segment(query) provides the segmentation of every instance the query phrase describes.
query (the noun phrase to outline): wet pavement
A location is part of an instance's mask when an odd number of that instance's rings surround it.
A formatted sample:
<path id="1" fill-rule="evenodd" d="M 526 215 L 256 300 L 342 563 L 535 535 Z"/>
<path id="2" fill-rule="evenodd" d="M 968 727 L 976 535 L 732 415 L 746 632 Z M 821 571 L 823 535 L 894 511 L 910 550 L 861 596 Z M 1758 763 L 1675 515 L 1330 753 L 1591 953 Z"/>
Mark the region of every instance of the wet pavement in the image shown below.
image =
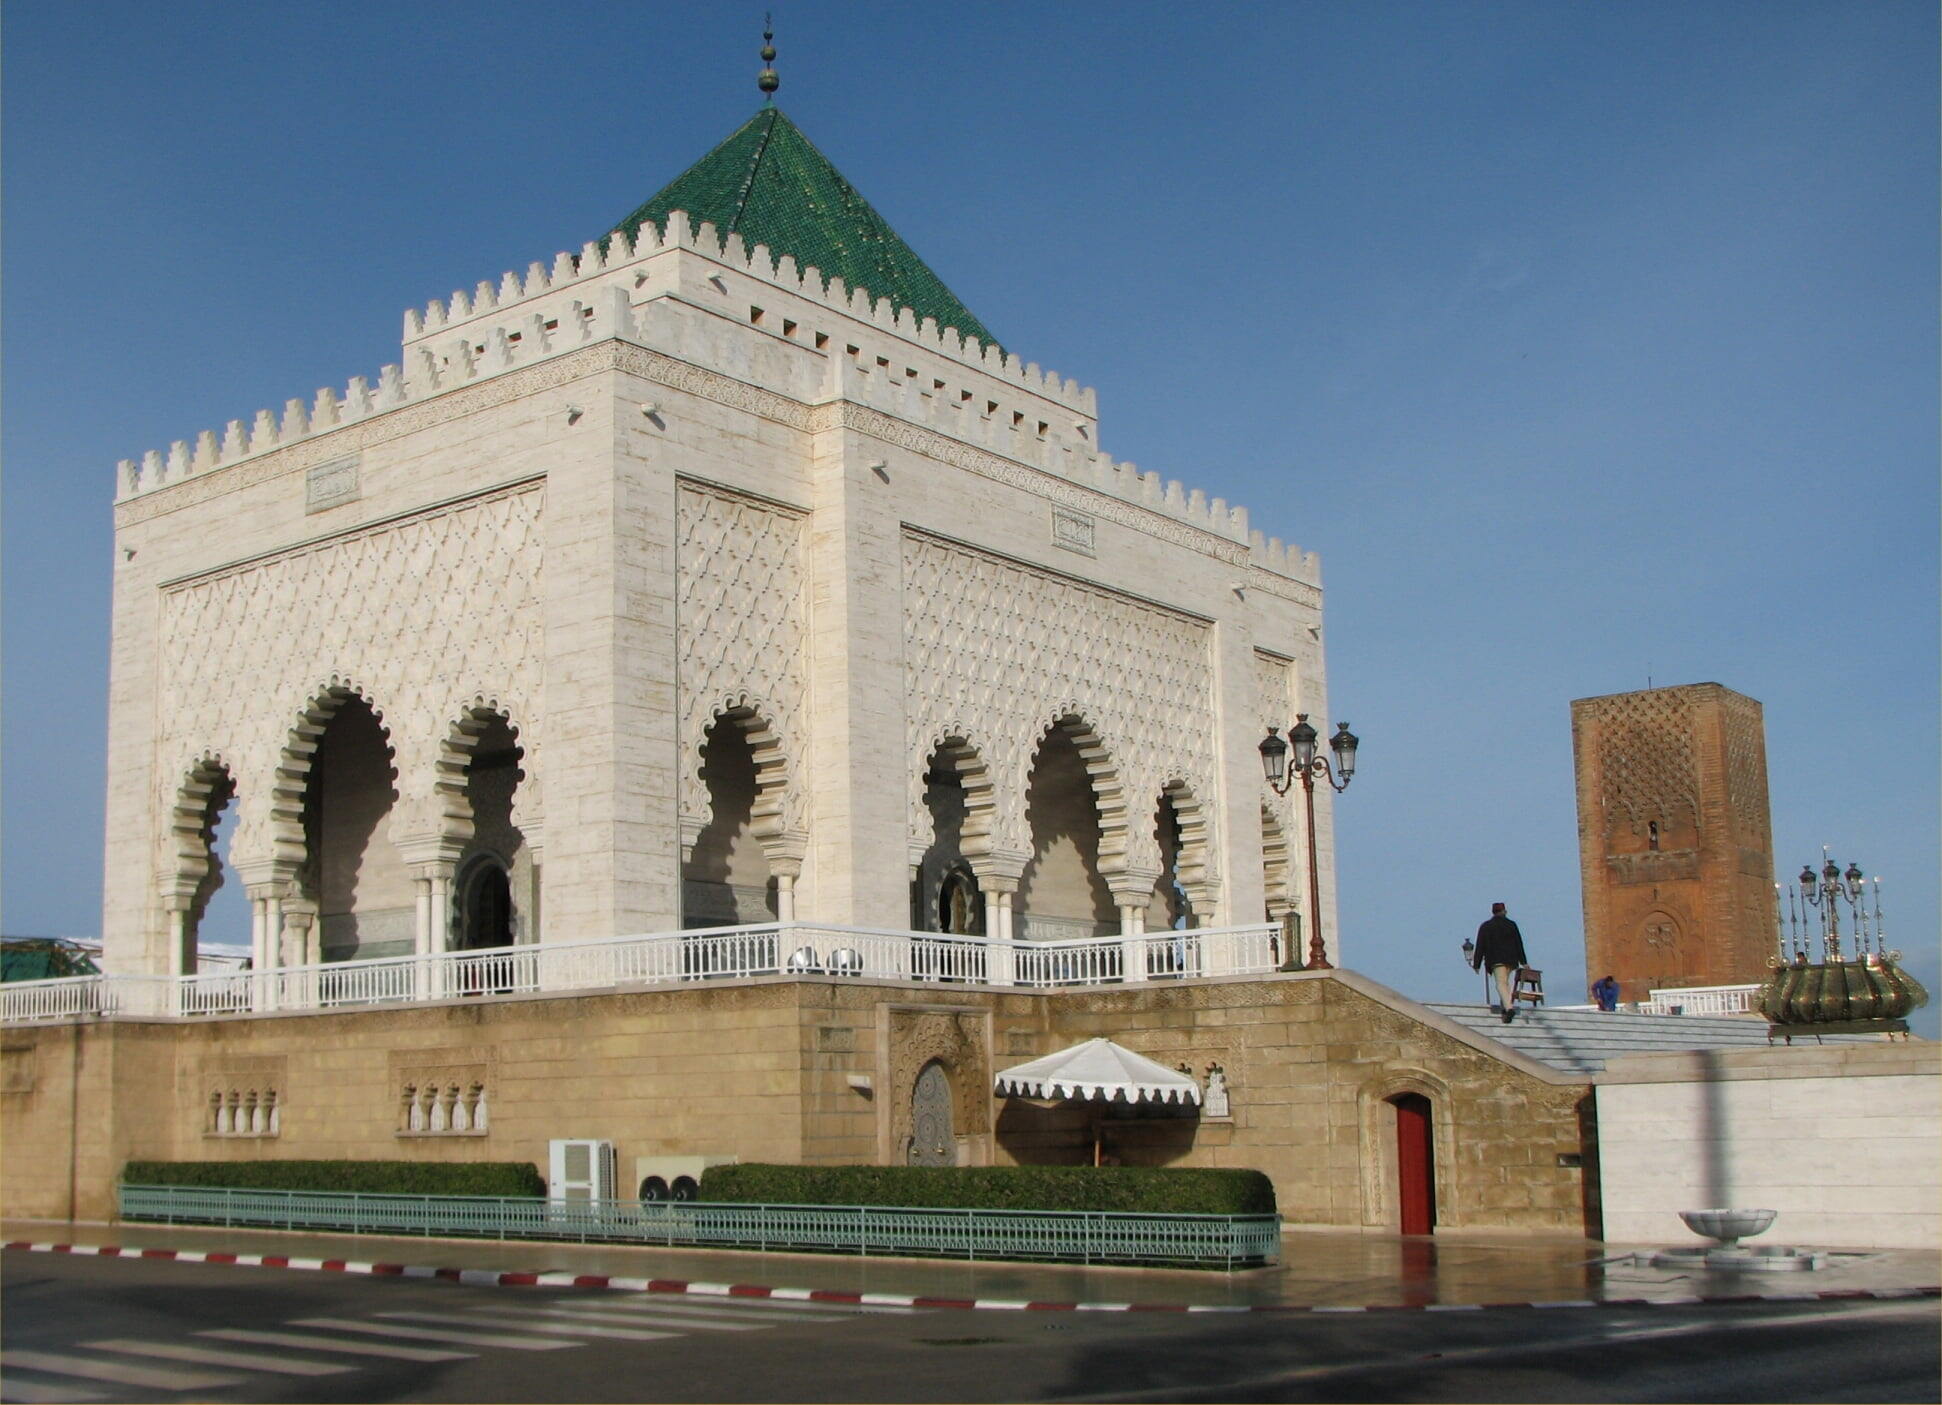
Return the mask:
<path id="1" fill-rule="evenodd" d="M 519 1274 L 556 1274 L 954 1300 L 984 1304 L 1132 1304 L 1223 1308 L 1415 1308 L 1607 1302 L 1680 1302 L 1733 1296 L 1910 1295 L 1942 1285 L 1942 1254 L 1921 1249 L 1833 1253 L 1819 1270 L 1783 1273 L 1651 1268 L 1649 1245 L 1611 1245 L 1575 1237 L 1474 1236 L 1433 1238 L 1326 1230 L 1295 1230 L 1284 1233 L 1282 1262 L 1270 1268 L 1231 1272 L 671 1249 L 597 1244 L 315 1234 L 126 1222 L 86 1223 L 10 1220 L 0 1225 L 5 1243 L 60 1244 L 259 1255 Z"/>

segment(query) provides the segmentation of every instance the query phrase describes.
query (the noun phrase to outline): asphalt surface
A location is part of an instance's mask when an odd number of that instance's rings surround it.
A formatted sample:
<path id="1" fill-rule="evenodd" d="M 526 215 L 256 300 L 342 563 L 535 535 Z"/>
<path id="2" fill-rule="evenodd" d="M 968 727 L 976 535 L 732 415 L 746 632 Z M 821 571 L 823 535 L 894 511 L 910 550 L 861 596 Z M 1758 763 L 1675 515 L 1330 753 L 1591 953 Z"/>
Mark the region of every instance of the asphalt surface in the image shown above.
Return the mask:
<path id="1" fill-rule="evenodd" d="M 1396 1311 L 1005 1312 L 907 1309 L 531 1286 L 509 1289 L 447 1281 L 7 1250 L 0 1264 L 0 1401 L 202 1401 L 1429 1400 L 1935 1401 L 1942 1397 L 1942 1316 L 1934 1299 L 1611 1305 L 1578 1310 L 1447 1305 Z"/>

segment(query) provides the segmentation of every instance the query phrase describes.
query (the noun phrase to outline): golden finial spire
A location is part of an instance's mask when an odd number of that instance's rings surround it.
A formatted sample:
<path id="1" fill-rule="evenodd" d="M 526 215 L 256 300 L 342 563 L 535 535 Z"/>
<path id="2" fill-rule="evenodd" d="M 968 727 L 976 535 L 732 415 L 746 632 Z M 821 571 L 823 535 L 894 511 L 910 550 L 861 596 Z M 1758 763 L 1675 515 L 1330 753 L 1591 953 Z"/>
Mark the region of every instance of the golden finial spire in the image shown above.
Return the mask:
<path id="1" fill-rule="evenodd" d="M 765 14 L 764 45 L 759 53 L 765 65 L 758 77 L 758 86 L 765 95 L 765 103 L 771 103 L 775 92 L 779 86 L 779 78 L 773 65 L 777 52 L 773 44 L 772 15 Z"/>

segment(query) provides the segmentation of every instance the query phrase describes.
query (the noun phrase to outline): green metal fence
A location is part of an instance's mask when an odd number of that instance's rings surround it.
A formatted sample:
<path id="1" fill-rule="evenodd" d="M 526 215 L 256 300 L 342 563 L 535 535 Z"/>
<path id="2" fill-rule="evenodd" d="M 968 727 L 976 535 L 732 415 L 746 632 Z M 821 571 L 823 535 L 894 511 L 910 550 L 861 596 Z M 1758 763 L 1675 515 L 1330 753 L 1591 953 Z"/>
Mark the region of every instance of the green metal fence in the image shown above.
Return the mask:
<path id="1" fill-rule="evenodd" d="M 862 1254 L 1183 1265 L 1232 1269 L 1271 1264 L 1279 1257 L 1280 1217 L 885 1207 L 473 1197 L 124 1185 L 117 1188 L 122 1219 L 356 1233 L 563 1240 L 702 1248 L 830 1251 Z"/>

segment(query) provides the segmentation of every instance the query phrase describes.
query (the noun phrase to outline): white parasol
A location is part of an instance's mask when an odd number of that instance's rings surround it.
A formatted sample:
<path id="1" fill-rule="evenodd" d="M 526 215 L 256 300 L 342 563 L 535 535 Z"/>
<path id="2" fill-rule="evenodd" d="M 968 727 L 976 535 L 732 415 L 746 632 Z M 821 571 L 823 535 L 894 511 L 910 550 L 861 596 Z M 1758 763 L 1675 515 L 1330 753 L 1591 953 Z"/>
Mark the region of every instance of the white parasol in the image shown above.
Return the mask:
<path id="1" fill-rule="evenodd" d="M 1101 1158 L 1097 1105 L 1121 1100 L 1129 1104 L 1144 1101 L 1200 1104 L 1202 1094 L 1198 1082 L 1189 1075 L 1167 1067 L 1104 1038 L 1098 1038 L 998 1073 L 993 1083 L 999 1094 L 1083 1102 L 1096 1105 L 1092 1125 L 1095 1166 Z"/>
<path id="2" fill-rule="evenodd" d="M 994 1087 L 1002 1094 L 1074 1100 L 1189 1102 L 1197 1104 L 1201 1101 L 1201 1087 L 1190 1075 L 1174 1070 L 1102 1037 L 998 1073 Z"/>

